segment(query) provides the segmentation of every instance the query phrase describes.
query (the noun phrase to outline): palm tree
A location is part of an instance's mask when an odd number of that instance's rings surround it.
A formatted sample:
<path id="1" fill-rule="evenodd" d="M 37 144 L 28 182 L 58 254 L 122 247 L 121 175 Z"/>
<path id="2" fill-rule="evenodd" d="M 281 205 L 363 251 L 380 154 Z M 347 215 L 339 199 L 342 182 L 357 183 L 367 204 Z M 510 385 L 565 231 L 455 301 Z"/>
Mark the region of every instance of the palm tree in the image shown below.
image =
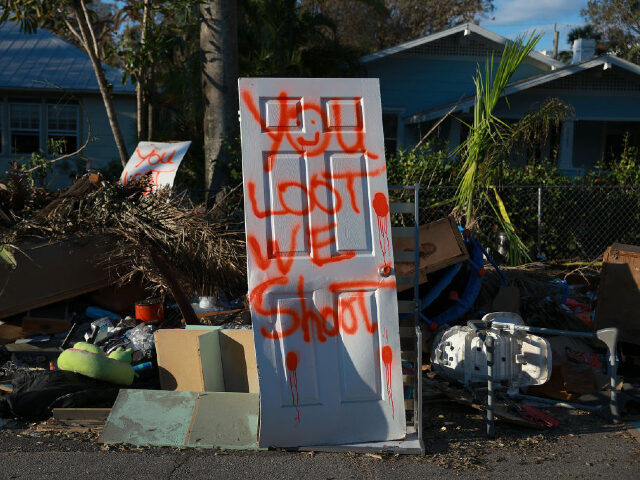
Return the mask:
<path id="1" fill-rule="evenodd" d="M 471 230 L 477 227 L 477 213 L 486 202 L 490 205 L 498 223 L 509 239 L 509 262 L 513 265 L 521 264 L 523 260 L 528 259 L 527 247 L 518 236 L 496 187 L 501 184 L 505 167 L 516 147 L 525 143 L 530 146 L 544 143 L 552 127 L 557 127 L 559 123 L 569 112 L 569 108 L 556 99 L 550 99 L 537 111 L 527 115 L 514 124 L 507 124 L 493 114 L 499 102 L 504 96 L 504 91 L 518 67 L 534 48 L 542 36 L 533 32 L 528 38 L 522 37 L 507 43 L 496 70 L 493 56 L 487 59 L 483 74 L 479 67 L 474 81 L 476 90 L 473 121 L 469 128 L 469 135 L 456 151 L 462 161 L 462 166 L 458 175 L 459 181 L 454 198 L 455 210 L 465 216 L 465 227 Z"/>

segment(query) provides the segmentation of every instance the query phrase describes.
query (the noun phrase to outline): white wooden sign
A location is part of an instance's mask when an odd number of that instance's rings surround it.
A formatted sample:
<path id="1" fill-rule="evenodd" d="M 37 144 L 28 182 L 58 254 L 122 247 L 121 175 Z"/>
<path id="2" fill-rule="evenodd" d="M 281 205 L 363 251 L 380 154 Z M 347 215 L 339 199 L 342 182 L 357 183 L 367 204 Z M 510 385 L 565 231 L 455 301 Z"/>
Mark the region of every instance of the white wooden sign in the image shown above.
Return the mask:
<path id="1" fill-rule="evenodd" d="M 243 79 L 239 82 L 249 293 L 259 374 L 261 407 L 259 440 L 260 446 L 294 446 L 402 439 L 406 434 L 397 307 L 378 79 Z"/>
<path id="2" fill-rule="evenodd" d="M 140 142 L 128 162 L 121 175 L 120 180 L 124 185 L 137 178 L 146 175 L 150 176 L 152 187 L 152 191 L 161 186 L 172 186 L 175 178 L 176 173 L 191 143 L 190 141 L 182 142 L 163 143 L 157 142 Z"/>

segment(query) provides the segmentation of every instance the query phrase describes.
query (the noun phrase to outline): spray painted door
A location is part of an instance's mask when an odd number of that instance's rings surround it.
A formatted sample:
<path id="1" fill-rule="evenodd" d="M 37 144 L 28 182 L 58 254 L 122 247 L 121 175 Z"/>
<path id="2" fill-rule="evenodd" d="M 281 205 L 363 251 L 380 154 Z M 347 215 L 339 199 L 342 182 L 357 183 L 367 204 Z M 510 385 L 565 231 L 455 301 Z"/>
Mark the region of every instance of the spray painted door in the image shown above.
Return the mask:
<path id="1" fill-rule="evenodd" d="M 405 436 L 405 423 L 397 307 L 378 79 L 240 79 L 239 83 L 249 294 L 259 375 L 261 411 L 259 441 L 261 446 L 295 446 L 399 439 Z"/>

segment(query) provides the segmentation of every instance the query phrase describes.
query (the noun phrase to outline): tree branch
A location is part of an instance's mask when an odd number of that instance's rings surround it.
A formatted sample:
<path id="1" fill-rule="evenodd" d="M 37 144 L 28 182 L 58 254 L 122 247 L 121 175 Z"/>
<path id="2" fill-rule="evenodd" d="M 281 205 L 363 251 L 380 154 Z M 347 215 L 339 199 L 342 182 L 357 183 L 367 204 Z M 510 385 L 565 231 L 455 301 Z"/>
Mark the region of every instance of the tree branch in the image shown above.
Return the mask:
<path id="1" fill-rule="evenodd" d="M 90 34 L 91 40 L 91 44 L 96 56 L 99 58 L 100 54 L 95 36 L 95 32 L 94 34 L 93 28 L 88 28 Z M 91 26 L 91 23 L 86 5 L 84 0 L 79 0 L 80 5 L 87 25 Z"/>
<path id="2" fill-rule="evenodd" d="M 91 137 L 91 125 L 89 116 L 83 103 L 80 100 L 78 103 L 82 109 L 87 122 L 88 128 L 87 137 L 84 143 L 80 148 L 73 152 L 68 154 L 63 155 L 48 161 L 47 164 L 50 165 L 57 162 L 62 160 L 68 158 L 78 155 L 80 153 L 87 147 Z M 24 173 L 30 173 L 42 167 L 40 166 L 36 166 L 24 171 Z"/>

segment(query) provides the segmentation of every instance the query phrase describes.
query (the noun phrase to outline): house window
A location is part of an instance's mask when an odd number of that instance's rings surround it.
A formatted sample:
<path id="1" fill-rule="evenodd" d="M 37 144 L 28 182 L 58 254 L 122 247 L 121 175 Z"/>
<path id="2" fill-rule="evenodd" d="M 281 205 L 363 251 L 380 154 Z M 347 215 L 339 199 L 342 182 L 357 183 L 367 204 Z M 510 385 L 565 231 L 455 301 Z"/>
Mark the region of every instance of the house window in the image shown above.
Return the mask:
<path id="1" fill-rule="evenodd" d="M 9 110 L 10 137 L 11 153 L 18 154 L 29 154 L 39 151 L 40 147 L 40 116 L 41 108 L 40 104 L 26 103 L 10 103 Z"/>
<path id="2" fill-rule="evenodd" d="M 60 105 L 58 104 L 52 105 L 47 105 L 47 143 L 50 154 L 64 154 L 71 153 L 77 150 L 78 142 L 78 105 Z M 52 142 L 61 142 L 60 146 L 61 150 L 56 149 L 51 152 Z"/>
<path id="3" fill-rule="evenodd" d="M 384 142 L 385 150 L 388 154 L 395 153 L 397 149 L 398 113 L 383 113 L 382 118 L 383 122 L 383 126 Z"/>

